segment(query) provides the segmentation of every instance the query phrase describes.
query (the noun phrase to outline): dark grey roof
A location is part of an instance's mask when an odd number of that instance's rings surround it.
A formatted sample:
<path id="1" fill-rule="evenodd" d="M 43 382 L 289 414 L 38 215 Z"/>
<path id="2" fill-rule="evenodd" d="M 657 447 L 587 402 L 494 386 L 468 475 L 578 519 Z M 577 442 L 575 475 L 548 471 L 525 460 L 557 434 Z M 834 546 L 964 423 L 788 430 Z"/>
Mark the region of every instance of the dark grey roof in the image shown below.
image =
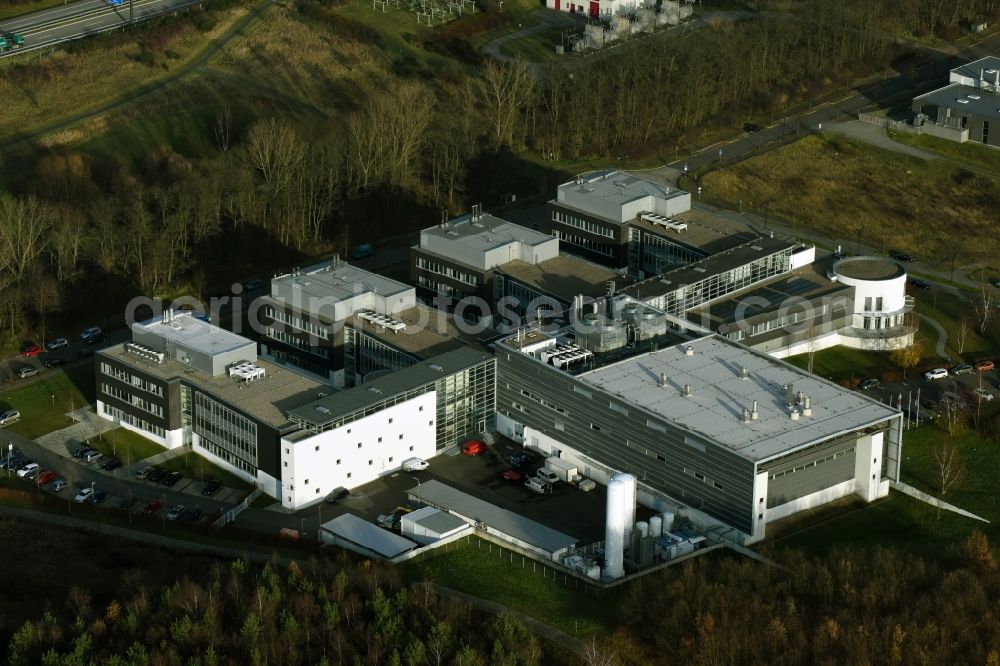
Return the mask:
<path id="1" fill-rule="evenodd" d="M 621 292 L 639 300 L 644 300 L 669 293 L 685 285 L 690 285 L 715 275 L 721 274 L 752 262 L 756 260 L 796 246 L 797 242 L 785 239 L 761 237 L 728 250 L 718 253 L 685 266 L 624 288 Z"/>
<path id="2" fill-rule="evenodd" d="M 409 520 L 416 524 L 421 526 L 438 534 L 446 534 L 457 529 L 468 526 L 469 523 L 454 515 L 443 510 L 432 507 L 424 507 L 404 517 L 404 520 Z"/>
<path id="3" fill-rule="evenodd" d="M 960 111 L 964 114 L 989 118 L 1000 118 L 1000 96 L 987 91 L 956 83 L 952 83 L 946 86 L 917 97 L 914 99 L 925 105 L 934 105 Z"/>
<path id="4" fill-rule="evenodd" d="M 349 541 L 386 558 L 391 558 L 420 546 L 417 543 L 379 527 L 353 514 L 348 513 L 326 523 L 321 527 L 339 538 Z"/>
<path id="5" fill-rule="evenodd" d="M 410 496 L 423 502 L 485 524 L 488 530 L 494 530 L 551 553 L 573 546 L 577 542 L 575 538 L 557 531 L 528 518 L 502 508 L 435 480 L 431 480 L 407 491 Z"/>
<path id="6" fill-rule="evenodd" d="M 492 354 L 469 347 L 464 347 L 447 352 L 393 373 L 373 380 L 361 386 L 338 392 L 305 404 L 289 411 L 290 416 L 319 425 L 335 420 L 339 417 L 404 392 L 418 388 L 493 358 Z"/>

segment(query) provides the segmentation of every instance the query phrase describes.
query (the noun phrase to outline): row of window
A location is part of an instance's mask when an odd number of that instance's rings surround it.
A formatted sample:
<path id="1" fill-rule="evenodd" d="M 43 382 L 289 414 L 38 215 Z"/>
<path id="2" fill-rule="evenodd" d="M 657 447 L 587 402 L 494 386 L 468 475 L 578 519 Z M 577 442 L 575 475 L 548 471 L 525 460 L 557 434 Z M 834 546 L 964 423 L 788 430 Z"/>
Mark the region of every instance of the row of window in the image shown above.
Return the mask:
<path id="1" fill-rule="evenodd" d="M 452 285 L 434 280 L 424 275 L 417 275 L 417 282 L 418 285 L 436 293 L 451 296 L 455 295 L 456 290 Z"/>
<path id="2" fill-rule="evenodd" d="M 770 475 L 768 479 L 772 480 L 798 472 L 813 467 L 823 464 L 844 456 L 851 455 L 855 452 L 854 447 L 846 450 L 829 455 L 823 458 L 819 459 L 776 473 Z"/>
<path id="3" fill-rule="evenodd" d="M 117 386 L 106 383 L 102 383 L 102 392 L 105 394 L 127 403 L 155 416 L 163 418 L 163 407 L 152 402 L 140 396 L 131 394 L 121 389 Z"/>
<path id="4" fill-rule="evenodd" d="M 264 314 L 275 321 L 283 323 L 291 327 L 310 334 L 318 338 L 325 340 L 329 338 L 329 329 L 325 326 L 316 323 L 310 320 L 283 310 L 276 309 L 272 306 L 265 306 L 264 310 Z"/>
<path id="5" fill-rule="evenodd" d="M 308 340 L 289 334 L 269 326 L 267 329 L 267 336 L 271 338 L 315 355 L 330 359 L 331 349 L 328 347 L 314 346 L 310 345 Z"/>
<path id="6" fill-rule="evenodd" d="M 132 374 L 125 369 L 117 367 L 102 361 L 101 366 L 102 373 L 134 387 L 160 397 L 164 396 L 162 386 L 153 383 L 143 377 Z"/>
<path id="7" fill-rule="evenodd" d="M 573 215 L 559 211 L 553 211 L 553 221 L 577 228 L 585 232 L 610 238 L 614 238 L 614 231 L 605 225 L 583 219 Z"/>
<path id="8" fill-rule="evenodd" d="M 479 277 L 473 274 L 464 272 L 454 267 L 444 265 L 435 261 L 423 257 L 417 256 L 417 267 L 423 270 L 459 281 L 472 286 L 478 286 L 479 282 Z"/>
<path id="9" fill-rule="evenodd" d="M 257 438 L 257 424 L 245 416 L 216 401 L 199 391 L 195 393 L 194 430 L 203 441 L 215 445 L 216 450 L 221 449 L 244 461 L 255 469 L 258 463 Z"/>
<path id="10" fill-rule="evenodd" d="M 813 312 L 808 314 L 803 310 L 801 311 L 797 310 L 771 320 L 752 325 L 750 331 L 750 336 L 755 336 L 773 330 L 800 323 L 806 321 L 807 317 L 813 317 L 825 315 L 829 312 L 829 304 L 824 303 L 818 308 L 814 308 Z"/>
<path id="11" fill-rule="evenodd" d="M 105 404 L 104 407 L 105 414 L 121 422 L 141 430 L 148 432 L 161 439 L 165 439 L 166 433 L 165 429 L 113 406 Z"/>
<path id="12" fill-rule="evenodd" d="M 615 253 L 612 245 L 606 243 L 602 243 L 574 234 L 567 233 L 559 230 L 554 230 L 552 234 L 563 242 L 583 248 L 592 252 L 606 256 L 613 257 Z"/>

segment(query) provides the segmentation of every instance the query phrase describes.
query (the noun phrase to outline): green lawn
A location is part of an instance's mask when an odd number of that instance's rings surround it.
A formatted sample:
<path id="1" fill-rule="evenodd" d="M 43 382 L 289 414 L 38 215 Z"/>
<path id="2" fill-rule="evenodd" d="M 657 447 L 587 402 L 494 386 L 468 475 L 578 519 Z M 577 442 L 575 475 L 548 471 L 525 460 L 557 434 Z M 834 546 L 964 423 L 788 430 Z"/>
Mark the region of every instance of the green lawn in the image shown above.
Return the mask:
<path id="1" fill-rule="evenodd" d="M 888 352 L 877 352 L 863 351 L 840 346 L 816 352 L 813 359 L 813 373 L 835 381 L 845 380 L 851 382 L 855 380 L 861 381 L 868 378 L 878 378 L 885 372 L 898 372 L 899 368 L 890 360 Z M 808 368 L 808 354 L 801 354 L 785 359 L 790 363 L 804 369 Z"/>
<path id="2" fill-rule="evenodd" d="M 959 143 L 936 137 L 925 135 L 916 135 L 903 132 L 894 132 L 889 135 L 897 142 L 916 147 L 940 154 L 947 158 L 974 166 L 1000 173 L 1000 150 L 993 149 L 976 143 Z"/>
<path id="3" fill-rule="evenodd" d="M 555 47 L 562 43 L 563 28 L 552 28 L 542 32 L 533 34 L 505 43 L 500 50 L 505 55 L 530 62 L 547 62 L 561 58 L 555 51 Z"/>
<path id="4" fill-rule="evenodd" d="M 969 301 L 949 294 L 939 294 L 936 299 L 933 292 L 916 296 L 916 311 L 931 318 L 940 323 L 948 335 L 947 353 L 954 359 L 963 358 L 970 361 L 991 357 L 1000 351 L 1000 322 L 994 317 L 983 334 L 979 332 L 975 313 Z M 962 355 L 958 353 L 958 334 L 962 317 L 969 319 L 969 328 Z M 929 346 L 938 339 L 933 329 L 925 325 L 921 331 Z"/>
<path id="5" fill-rule="evenodd" d="M 195 453 L 188 452 L 184 454 L 159 464 L 156 466 L 165 470 L 178 472 L 187 477 L 202 481 L 206 481 L 213 478 L 218 479 L 225 487 L 248 491 L 251 487 L 249 483 L 234 474 L 221 468 Z"/>
<path id="6" fill-rule="evenodd" d="M 430 581 L 495 602 L 524 613 L 573 635 L 582 636 L 610 631 L 616 623 L 615 608 L 622 591 L 618 588 L 603 593 L 600 599 L 573 588 L 572 578 L 569 587 L 552 581 L 552 570 L 548 570 L 548 580 L 532 570 L 533 561 L 527 558 L 523 568 L 521 555 L 513 553 L 513 563 L 509 561 L 512 552 L 492 544 L 492 554 L 489 542 L 473 538 L 467 544 L 465 539 L 449 546 L 449 550 L 417 562 L 409 561 L 400 566 L 406 579 L 418 581 Z"/>
<path id="7" fill-rule="evenodd" d="M 0 5 L 0 20 L 2 20 L 34 12 L 51 7 L 59 6 L 65 4 L 65 0 L 34 0 L 16 4 L 8 4 Z"/>
<path id="8" fill-rule="evenodd" d="M 121 459 L 126 466 L 149 457 L 166 451 L 165 447 L 155 443 L 131 431 L 122 428 L 118 428 L 88 440 L 89 445 L 106 455 L 112 455 Z"/>
<path id="9" fill-rule="evenodd" d="M 7 428 L 31 439 L 74 423 L 65 413 L 85 406 L 94 400 L 93 364 L 83 363 L 63 371 L 45 371 L 38 380 L 23 386 L 18 386 L 18 380 L 13 380 L 0 395 L 0 409 L 16 408 L 21 414 L 21 420 Z"/>

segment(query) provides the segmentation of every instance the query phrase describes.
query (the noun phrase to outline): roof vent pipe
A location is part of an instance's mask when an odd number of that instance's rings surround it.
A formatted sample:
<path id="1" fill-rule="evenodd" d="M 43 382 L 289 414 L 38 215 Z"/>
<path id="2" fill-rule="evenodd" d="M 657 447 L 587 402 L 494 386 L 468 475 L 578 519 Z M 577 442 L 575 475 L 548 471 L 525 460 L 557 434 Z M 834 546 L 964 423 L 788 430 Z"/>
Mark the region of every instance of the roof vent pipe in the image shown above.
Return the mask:
<path id="1" fill-rule="evenodd" d="M 793 408 L 790 412 L 790 417 L 792 421 L 798 421 L 800 417 L 799 411 Z"/>
<path id="2" fill-rule="evenodd" d="M 689 397 L 692 395 L 692 391 L 691 386 L 690 384 L 684 384 L 682 393 L 684 397 Z"/>
<path id="3" fill-rule="evenodd" d="M 812 416 L 811 399 L 808 395 L 804 395 L 802 403 L 803 408 L 802 411 L 804 416 Z"/>
<path id="4" fill-rule="evenodd" d="M 793 385 L 789 383 L 782 385 L 782 389 L 784 393 L 786 407 L 791 407 L 794 403 L 794 398 Z"/>
<path id="5" fill-rule="evenodd" d="M 753 401 L 750 416 L 751 420 L 755 421 L 759 419 L 759 415 L 757 401 Z"/>
<path id="6" fill-rule="evenodd" d="M 749 423 L 751 419 L 751 415 L 749 409 L 743 408 L 741 415 L 741 422 L 745 424 Z"/>
<path id="7" fill-rule="evenodd" d="M 660 387 L 665 387 L 667 384 L 667 378 L 665 373 L 661 373 L 658 378 L 657 385 Z"/>
<path id="8" fill-rule="evenodd" d="M 748 370 L 745 366 L 741 366 L 740 369 L 739 375 L 741 379 L 748 379 L 749 375 L 749 371 Z"/>
<path id="9" fill-rule="evenodd" d="M 685 348 L 685 355 L 689 357 L 694 355 L 694 351 L 693 346 L 689 345 L 688 344 Z"/>
<path id="10" fill-rule="evenodd" d="M 804 400 L 805 396 L 804 392 L 800 390 L 796 395 L 796 404 L 798 405 L 802 405 Z"/>

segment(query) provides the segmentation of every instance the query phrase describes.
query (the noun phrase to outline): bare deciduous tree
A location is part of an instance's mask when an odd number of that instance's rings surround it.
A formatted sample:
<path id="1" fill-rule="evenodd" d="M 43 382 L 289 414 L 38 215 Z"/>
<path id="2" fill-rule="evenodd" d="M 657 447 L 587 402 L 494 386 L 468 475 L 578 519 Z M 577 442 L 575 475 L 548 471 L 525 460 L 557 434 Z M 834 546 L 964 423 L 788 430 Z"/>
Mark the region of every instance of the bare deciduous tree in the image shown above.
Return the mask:
<path id="1" fill-rule="evenodd" d="M 957 324 L 956 335 L 956 343 L 958 346 L 957 350 L 959 354 L 964 353 L 964 349 L 966 344 L 971 327 L 971 323 L 966 315 L 963 314 L 960 318 Z"/>
<path id="2" fill-rule="evenodd" d="M 506 64 L 491 60 L 484 66 L 484 78 L 480 87 L 481 96 L 492 128 L 493 139 L 497 147 L 513 145 L 513 133 L 520 112 L 532 98 L 535 88 L 535 77 L 525 63 Z"/>
<path id="3" fill-rule="evenodd" d="M 951 442 L 943 442 L 934 447 L 933 454 L 937 483 L 942 498 L 946 496 L 949 492 L 965 473 L 965 465 L 956 445 Z M 940 515 L 940 508 L 937 513 Z"/>

